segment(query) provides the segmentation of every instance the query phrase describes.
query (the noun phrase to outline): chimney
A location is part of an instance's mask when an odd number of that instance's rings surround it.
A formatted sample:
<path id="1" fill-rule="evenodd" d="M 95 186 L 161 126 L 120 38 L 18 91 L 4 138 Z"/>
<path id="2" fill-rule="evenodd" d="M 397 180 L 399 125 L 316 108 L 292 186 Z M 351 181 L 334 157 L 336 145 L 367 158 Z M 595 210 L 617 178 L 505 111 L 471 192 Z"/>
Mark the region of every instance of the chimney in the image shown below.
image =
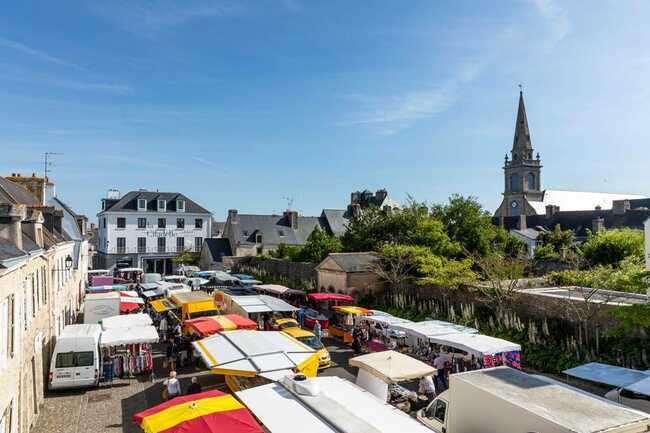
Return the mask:
<path id="1" fill-rule="evenodd" d="M 23 222 L 22 228 L 24 228 L 27 235 L 41 248 L 44 246 L 43 229 L 42 230 L 44 220 L 42 212 L 38 210 L 32 209 L 30 214 L 28 218 Z"/>
<path id="2" fill-rule="evenodd" d="M 106 198 L 113 200 L 119 200 L 120 198 L 120 194 L 119 190 L 115 189 L 109 189 L 107 192 L 107 196 Z"/>
<path id="3" fill-rule="evenodd" d="M 619 215 L 623 214 L 628 210 L 631 208 L 630 201 L 626 199 L 622 200 L 614 200 L 612 204 L 612 209 L 613 213 Z"/>
<path id="4" fill-rule="evenodd" d="M 93 231 L 95 230 L 96 226 L 96 224 L 92 222 L 90 224 L 90 230 Z"/>
<path id="5" fill-rule="evenodd" d="M 359 203 L 360 199 L 360 194 L 357 190 L 357 192 L 352 192 L 351 195 L 350 204 L 353 205 Z"/>
<path id="6" fill-rule="evenodd" d="M 290 227 L 294 230 L 298 228 L 298 215 L 297 211 L 287 210 L 284 213 L 284 217 L 288 220 L 289 224 Z"/>
<path id="7" fill-rule="evenodd" d="M 522 230 L 526 230 L 527 226 L 527 216 L 524 214 L 520 214 L 519 216 L 518 229 Z"/>
<path id="8" fill-rule="evenodd" d="M 595 235 L 605 230 L 605 222 L 604 218 L 600 217 L 599 217 L 592 219 L 592 233 Z"/>
<path id="9" fill-rule="evenodd" d="M 550 218 L 554 216 L 560 210 L 559 206 L 549 204 L 545 207 L 546 213 L 546 218 Z"/>
<path id="10" fill-rule="evenodd" d="M 0 203 L 0 238 L 10 242 L 18 248 L 22 250 L 23 246 L 22 227 L 21 229 L 22 222 L 26 217 L 26 209 L 24 205 L 14 205 L 7 203 Z"/>
<path id="11" fill-rule="evenodd" d="M 237 209 L 229 209 L 228 212 L 228 219 L 229 219 L 231 223 L 237 223 L 238 221 L 238 213 Z"/>
<path id="12" fill-rule="evenodd" d="M 381 205 L 387 197 L 388 195 L 387 190 L 382 188 L 382 189 L 377 190 L 375 195 L 376 197 L 377 202 Z"/>
<path id="13" fill-rule="evenodd" d="M 596 207 L 595 205 L 595 210 L 597 211 L 601 211 L 602 209 L 603 208 L 599 205 L 597 205 Z"/>

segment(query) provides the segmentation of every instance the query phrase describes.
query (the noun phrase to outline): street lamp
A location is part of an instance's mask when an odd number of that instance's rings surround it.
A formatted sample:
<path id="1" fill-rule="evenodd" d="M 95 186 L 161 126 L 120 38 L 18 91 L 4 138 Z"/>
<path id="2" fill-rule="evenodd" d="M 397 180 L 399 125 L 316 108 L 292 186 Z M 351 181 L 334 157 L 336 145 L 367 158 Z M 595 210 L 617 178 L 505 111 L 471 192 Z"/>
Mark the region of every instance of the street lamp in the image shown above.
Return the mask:
<path id="1" fill-rule="evenodd" d="M 65 264 L 66 270 L 70 270 L 72 266 L 73 262 L 72 256 L 68 255 L 65 260 Z"/>

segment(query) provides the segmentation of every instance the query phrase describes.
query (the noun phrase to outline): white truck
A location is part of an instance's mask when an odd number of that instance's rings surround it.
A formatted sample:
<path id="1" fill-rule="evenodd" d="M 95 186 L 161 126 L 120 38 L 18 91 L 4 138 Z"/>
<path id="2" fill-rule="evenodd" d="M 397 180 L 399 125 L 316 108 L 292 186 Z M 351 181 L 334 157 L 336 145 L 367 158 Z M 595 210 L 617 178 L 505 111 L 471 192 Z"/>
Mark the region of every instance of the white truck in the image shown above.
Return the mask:
<path id="1" fill-rule="evenodd" d="M 596 396 L 570 388 L 551 380 L 547 380 L 507 367 L 500 367 L 450 375 L 449 389 L 442 393 L 424 409 L 418 412 L 417 418 L 436 433 L 531 433 L 638 433 L 650 431 L 650 415 L 618 405 Z"/>

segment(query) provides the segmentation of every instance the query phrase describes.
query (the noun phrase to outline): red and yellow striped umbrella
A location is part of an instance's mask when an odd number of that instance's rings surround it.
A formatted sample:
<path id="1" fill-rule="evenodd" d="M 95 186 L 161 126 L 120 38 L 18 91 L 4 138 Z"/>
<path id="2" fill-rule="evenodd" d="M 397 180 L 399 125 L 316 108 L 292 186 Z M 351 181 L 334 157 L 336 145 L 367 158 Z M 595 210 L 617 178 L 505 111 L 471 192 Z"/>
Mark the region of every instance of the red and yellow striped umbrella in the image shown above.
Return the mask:
<path id="1" fill-rule="evenodd" d="M 262 429 L 245 406 L 243 405 L 231 395 L 215 390 L 191 395 L 178 397 L 134 415 L 133 420 L 147 433 L 263 433 Z"/>
<path id="2" fill-rule="evenodd" d="M 223 331 L 239 329 L 257 329 L 257 324 L 253 321 L 247 318 L 234 314 L 228 314 L 226 315 L 220 315 L 197 318 L 184 321 L 185 326 L 199 335 L 199 336 L 204 337 Z"/>

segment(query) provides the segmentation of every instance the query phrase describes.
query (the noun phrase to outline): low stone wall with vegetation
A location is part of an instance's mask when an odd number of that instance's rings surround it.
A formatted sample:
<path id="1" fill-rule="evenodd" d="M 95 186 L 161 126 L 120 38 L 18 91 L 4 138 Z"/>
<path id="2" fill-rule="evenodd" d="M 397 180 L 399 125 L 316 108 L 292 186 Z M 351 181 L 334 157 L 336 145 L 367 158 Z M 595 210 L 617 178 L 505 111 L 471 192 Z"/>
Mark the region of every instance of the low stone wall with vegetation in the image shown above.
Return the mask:
<path id="1" fill-rule="evenodd" d="M 249 257 L 232 258 L 231 269 L 236 273 L 245 273 L 254 275 L 259 279 L 267 283 L 272 283 L 281 284 L 291 288 L 310 291 L 316 289 L 316 275 L 315 268 L 316 264 L 312 263 L 291 262 L 284 260 L 271 258 Z"/>

